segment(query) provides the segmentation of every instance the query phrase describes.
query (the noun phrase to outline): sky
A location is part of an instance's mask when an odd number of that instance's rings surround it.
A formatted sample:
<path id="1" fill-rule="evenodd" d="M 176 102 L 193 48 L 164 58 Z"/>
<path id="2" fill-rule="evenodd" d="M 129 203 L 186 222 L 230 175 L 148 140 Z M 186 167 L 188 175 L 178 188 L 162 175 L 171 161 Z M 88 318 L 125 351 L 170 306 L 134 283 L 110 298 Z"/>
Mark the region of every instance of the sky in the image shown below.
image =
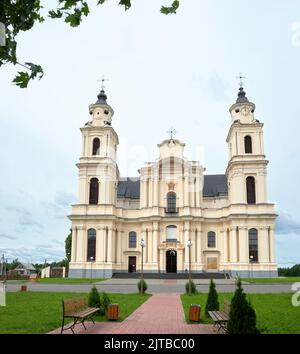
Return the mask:
<path id="1" fill-rule="evenodd" d="M 0 68 L 0 159 L 1 163 L 0 186 L 0 253 L 10 260 L 16 258 L 29 262 L 55 261 L 64 258 L 64 241 L 70 230 L 70 205 L 77 201 L 77 162 L 80 156 L 81 140 L 80 128 L 89 120 L 88 105 L 96 101 L 102 75 L 107 76 L 106 89 L 109 103 L 115 111 L 112 124 L 119 136 L 118 161 L 121 176 L 138 176 L 137 170 L 147 161 L 154 161 L 158 156 L 157 144 L 168 137 L 167 131 L 174 126 L 177 138 L 186 143 L 185 156 L 191 160 L 199 160 L 206 169 L 206 174 L 224 174 L 227 163 L 226 137 L 230 126 L 229 107 L 235 102 L 238 89 L 237 75 L 241 72 L 246 76 L 245 87 L 249 100 L 256 104 L 256 118 L 264 123 L 265 152 L 270 163 L 268 167 L 268 200 L 275 204 L 278 216 L 276 232 L 276 251 L 278 264 L 285 267 L 300 262 L 300 200 L 298 184 L 300 179 L 299 155 L 300 101 L 299 97 L 300 57 L 300 4 L 298 0 L 244 0 L 183 0 L 176 15 L 166 16 L 159 13 L 160 5 L 170 5 L 170 0 L 135 0 L 129 12 L 117 5 L 118 0 L 111 0 L 100 6 L 91 6 L 91 13 L 78 28 L 72 28 L 62 21 L 48 19 L 18 37 L 18 58 L 20 62 L 31 62 L 41 64 L 45 73 L 43 78 L 30 83 L 28 89 L 21 89 L 10 83 L 21 66 L 4 66 Z M 46 10 L 56 7 L 56 1 L 42 1 Z"/>

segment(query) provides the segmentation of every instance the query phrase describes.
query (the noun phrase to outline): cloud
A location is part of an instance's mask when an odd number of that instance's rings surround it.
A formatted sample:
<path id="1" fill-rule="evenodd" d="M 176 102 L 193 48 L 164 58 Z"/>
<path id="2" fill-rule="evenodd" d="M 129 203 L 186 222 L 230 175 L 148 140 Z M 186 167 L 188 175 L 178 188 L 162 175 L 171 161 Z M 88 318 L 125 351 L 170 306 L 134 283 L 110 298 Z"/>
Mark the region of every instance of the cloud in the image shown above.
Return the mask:
<path id="1" fill-rule="evenodd" d="M 59 206 L 63 208 L 69 208 L 71 204 L 75 202 L 76 201 L 76 197 L 74 194 L 63 192 L 57 192 L 55 198 L 55 203 Z"/>
<path id="2" fill-rule="evenodd" d="M 224 80 L 216 73 L 214 73 L 210 78 L 208 81 L 207 86 L 208 84 L 208 88 L 213 97 L 218 101 L 224 100 L 227 98 L 226 93 L 226 86 Z"/>
<path id="3" fill-rule="evenodd" d="M 283 210 L 279 210 L 278 215 L 279 213 L 279 215 L 276 221 L 276 233 L 279 234 L 295 234 L 300 235 L 300 221 L 296 220 L 292 215 L 287 212 Z"/>
<path id="4" fill-rule="evenodd" d="M 0 238 L 5 238 L 11 240 L 17 240 L 18 238 L 14 236 L 12 236 L 5 234 L 0 234 Z"/>
<path id="5" fill-rule="evenodd" d="M 6 210 L 11 211 L 12 211 L 23 216 L 27 216 L 28 217 L 32 215 L 28 210 L 19 208 L 17 207 L 11 206 L 6 207 Z"/>
<path id="6" fill-rule="evenodd" d="M 33 217 L 22 215 L 19 219 L 19 223 L 21 226 L 34 228 L 43 229 L 44 227 L 44 226 L 32 218 Z"/>
<path id="7" fill-rule="evenodd" d="M 17 258 L 21 262 L 39 263 L 43 263 L 47 258 L 47 261 L 57 261 L 61 260 L 65 258 L 65 253 L 64 249 L 52 249 L 44 246 L 48 245 L 41 245 L 34 248 L 0 248 L 0 254 L 4 254 L 4 257 L 10 261 Z"/>

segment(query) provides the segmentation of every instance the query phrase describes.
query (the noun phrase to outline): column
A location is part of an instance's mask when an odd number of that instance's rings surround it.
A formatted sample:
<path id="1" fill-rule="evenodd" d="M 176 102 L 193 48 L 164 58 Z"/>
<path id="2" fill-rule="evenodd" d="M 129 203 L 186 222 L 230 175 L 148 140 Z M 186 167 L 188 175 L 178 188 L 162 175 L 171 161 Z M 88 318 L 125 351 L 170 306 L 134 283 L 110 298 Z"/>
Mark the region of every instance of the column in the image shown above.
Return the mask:
<path id="1" fill-rule="evenodd" d="M 184 246 L 185 250 L 184 255 L 185 255 L 184 260 L 184 268 L 188 268 L 189 264 L 189 253 L 187 245 L 188 239 L 189 241 L 190 233 L 190 226 L 189 222 L 185 222 L 184 225 Z"/>
<path id="2" fill-rule="evenodd" d="M 153 189 L 153 206 L 156 207 L 158 206 L 158 179 L 155 175 L 154 179 L 153 184 L 154 182 Z"/>
<path id="3" fill-rule="evenodd" d="M 107 262 L 110 263 L 112 262 L 112 244 L 113 234 L 113 230 L 111 226 L 108 230 L 107 247 Z"/>
<path id="4" fill-rule="evenodd" d="M 185 173 L 184 176 L 184 206 L 189 206 L 189 178 L 188 173 Z"/>
<path id="5" fill-rule="evenodd" d="M 149 195 L 148 202 L 148 206 L 151 207 L 153 206 L 153 178 L 151 178 L 149 179 L 148 188 L 148 197 Z"/>
<path id="6" fill-rule="evenodd" d="M 102 226 L 97 228 L 96 243 L 96 262 L 99 262 L 104 263 L 105 259 L 104 247 L 104 244 L 105 228 Z"/>
<path id="7" fill-rule="evenodd" d="M 269 229 L 269 235 L 270 245 L 269 243 L 270 249 L 270 261 L 271 263 L 275 263 L 276 262 L 275 247 L 274 230 L 273 226 L 272 228 L 271 226 Z"/>
<path id="8" fill-rule="evenodd" d="M 159 254 L 159 266 L 160 272 L 165 272 L 164 265 L 164 250 L 162 249 L 160 249 Z"/>
<path id="9" fill-rule="evenodd" d="M 118 232 L 118 239 L 117 237 L 118 247 L 117 262 L 122 265 L 122 252 L 123 254 L 122 245 L 122 240 L 124 236 L 124 231 L 119 229 Z"/>
<path id="10" fill-rule="evenodd" d="M 223 228 L 221 231 L 220 229 L 220 238 L 218 243 L 218 247 L 221 253 L 220 262 L 224 264 L 226 261 L 226 253 L 224 249 L 224 239 L 226 239 L 226 232 Z"/>
<path id="11" fill-rule="evenodd" d="M 196 179 L 196 207 L 200 207 L 200 191 L 201 193 L 200 184 L 200 179 L 198 176 Z"/>
<path id="12" fill-rule="evenodd" d="M 228 234 L 227 229 L 223 230 L 223 263 L 228 263 Z"/>
<path id="13" fill-rule="evenodd" d="M 156 266 L 157 262 L 157 255 L 158 251 L 157 247 L 158 243 L 158 227 L 157 223 L 155 223 L 153 224 L 152 241 L 152 261 Z"/>
<path id="14" fill-rule="evenodd" d="M 73 227 L 72 230 L 72 235 L 71 252 L 71 262 L 76 262 L 76 258 L 77 254 L 76 255 L 77 245 L 77 231 L 76 227 Z"/>
<path id="15" fill-rule="evenodd" d="M 197 243 L 197 262 L 199 263 L 203 263 L 202 258 L 203 249 L 202 236 L 202 232 L 203 234 L 202 230 L 199 230 L 198 228 Z"/>
<path id="16" fill-rule="evenodd" d="M 266 227 L 260 227 L 258 237 L 258 254 L 259 262 L 262 263 L 269 263 L 269 248 L 268 229 L 270 228 Z"/>
<path id="17" fill-rule="evenodd" d="M 196 255 L 196 246 L 197 248 L 196 241 L 196 229 L 195 229 L 191 231 L 191 239 L 192 243 L 191 252 L 191 264 L 193 265 L 196 261 L 195 257 Z"/>
<path id="18" fill-rule="evenodd" d="M 239 227 L 239 238 L 240 256 L 240 262 L 243 263 L 249 263 L 249 257 L 248 238 L 248 231 L 247 227 Z"/>
<path id="19" fill-rule="evenodd" d="M 231 261 L 232 263 L 236 263 L 237 261 L 237 233 L 236 231 L 237 227 L 235 226 L 230 228 L 230 249 Z"/>

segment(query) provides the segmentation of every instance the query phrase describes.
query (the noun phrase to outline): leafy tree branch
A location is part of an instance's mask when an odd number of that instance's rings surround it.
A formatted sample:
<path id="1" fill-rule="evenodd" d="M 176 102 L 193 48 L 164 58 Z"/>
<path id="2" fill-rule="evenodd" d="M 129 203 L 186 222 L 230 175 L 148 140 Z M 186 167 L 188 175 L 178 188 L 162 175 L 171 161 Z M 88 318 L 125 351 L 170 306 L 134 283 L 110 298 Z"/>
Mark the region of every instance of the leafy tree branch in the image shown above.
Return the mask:
<path id="1" fill-rule="evenodd" d="M 0 23 L 4 24 L 5 30 L 4 37 L 5 45 L 0 46 L 0 67 L 7 64 L 18 65 L 24 67 L 27 71 L 19 71 L 12 82 L 21 88 L 26 88 L 31 80 L 38 78 L 40 80 L 43 76 L 43 70 L 41 66 L 30 62 L 20 63 L 17 58 L 17 37 L 20 32 L 28 31 L 32 29 L 35 24 L 43 22 L 44 18 L 41 14 L 43 7 L 40 0 L 0 0 Z M 90 8 L 87 0 L 58 0 L 58 4 L 56 8 L 49 11 L 48 16 L 52 19 L 62 19 L 72 27 L 77 27 L 81 24 L 82 20 L 90 14 Z M 179 6 L 179 0 L 175 0 L 169 7 L 162 6 L 160 10 L 163 15 L 175 14 Z M 126 11 L 130 9 L 132 5 L 130 0 L 116 0 Z M 97 0 L 97 5 L 103 5 L 107 0 Z"/>

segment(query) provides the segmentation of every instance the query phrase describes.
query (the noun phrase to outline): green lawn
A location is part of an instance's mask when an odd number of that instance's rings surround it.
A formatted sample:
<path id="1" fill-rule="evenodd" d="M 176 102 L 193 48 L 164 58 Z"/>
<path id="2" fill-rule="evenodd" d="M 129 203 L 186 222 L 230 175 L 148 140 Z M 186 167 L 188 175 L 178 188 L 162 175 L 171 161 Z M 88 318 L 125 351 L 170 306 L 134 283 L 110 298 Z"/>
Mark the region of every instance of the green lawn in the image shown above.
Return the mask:
<path id="1" fill-rule="evenodd" d="M 82 284 L 91 283 L 91 281 L 89 278 L 40 278 L 38 281 L 38 283 L 61 284 Z M 106 279 L 96 278 L 91 280 L 93 283 L 104 281 Z"/>
<path id="2" fill-rule="evenodd" d="M 250 279 L 252 278 L 245 279 L 247 278 L 241 280 L 244 282 L 261 284 L 268 284 L 287 283 L 291 283 L 300 282 L 300 277 L 285 277 L 281 278 L 256 278 Z"/>
<path id="3" fill-rule="evenodd" d="M 292 307 L 291 300 L 292 294 L 247 294 L 247 296 L 251 301 L 256 311 L 258 328 L 264 331 L 264 333 L 277 334 L 289 333 L 300 334 L 300 307 Z M 212 323 L 210 319 L 205 317 L 205 309 L 207 294 L 203 294 L 199 294 L 190 296 L 185 294 L 181 296 L 183 306 L 187 322 L 188 322 L 188 312 L 190 304 L 201 304 L 201 323 Z M 224 299 L 231 300 L 233 294 L 219 294 L 219 301 L 222 309 L 223 307 Z"/>
<path id="4" fill-rule="evenodd" d="M 31 292 L 18 292 L 14 293 L 7 293 L 6 296 L 7 307 L 0 307 L 0 334 L 9 333 L 20 333 L 24 334 L 41 333 L 46 333 L 56 328 L 60 327 L 62 318 L 62 306 L 61 299 L 83 296 L 87 296 L 87 294 L 69 293 L 53 293 Z M 151 295 L 127 294 L 108 294 L 112 302 L 120 304 L 120 320 L 123 320 L 148 299 Z M 103 316 L 94 317 L 96 321 L 104 321 L 107 319 Z"/>

